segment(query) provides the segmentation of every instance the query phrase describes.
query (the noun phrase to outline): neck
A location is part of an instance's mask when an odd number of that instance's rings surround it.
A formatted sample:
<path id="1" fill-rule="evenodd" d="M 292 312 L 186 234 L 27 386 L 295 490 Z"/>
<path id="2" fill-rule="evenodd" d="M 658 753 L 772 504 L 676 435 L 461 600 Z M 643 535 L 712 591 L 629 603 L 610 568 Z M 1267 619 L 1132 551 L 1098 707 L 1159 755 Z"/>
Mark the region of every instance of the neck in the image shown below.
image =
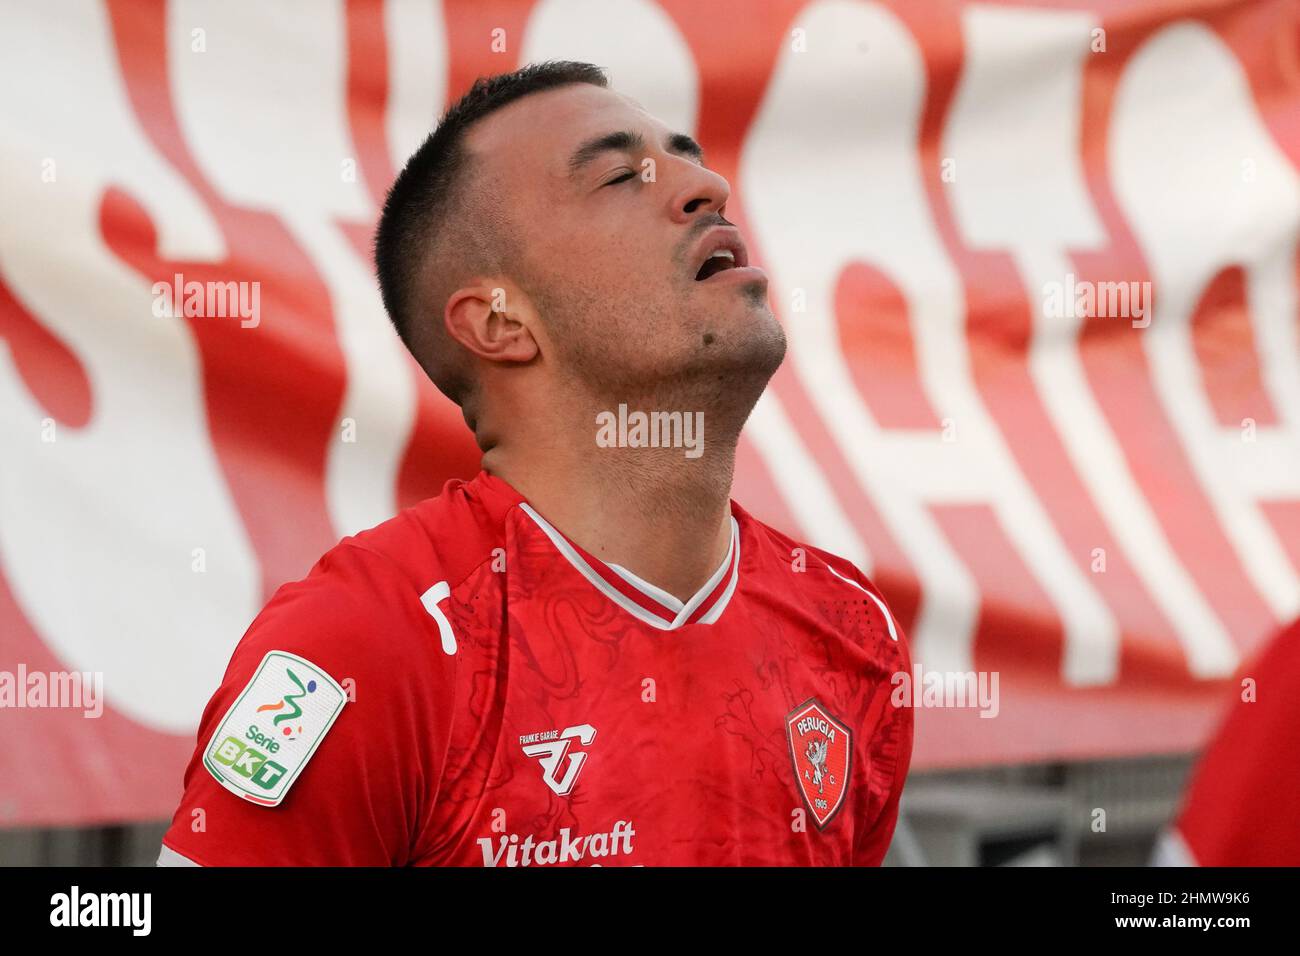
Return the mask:
<path id="1" fill-rule="evenodd" d="M 550 431 L 541 422 L 527 428 L 516 427 L 489 443 L 482 460 L 483 469 L 509 483 L 557 529 L 587 552 L 609 564 L 616 564 L 686 602 L 702 587 L 724 559 L 730 543 L 730 497 L 738 429 L 724 437 L 710 434 L 702 455 L 690 459 L 681 447 L 601 447 L 595 410 L 571 417 L 549 415 Z M 556 420 L 591 422 L 575 434 L 557 433 L 553 427 Z M 628 413 L 653 406 L 628 404 Z M 617 404 L 609 408 L 617 418 Z"/>

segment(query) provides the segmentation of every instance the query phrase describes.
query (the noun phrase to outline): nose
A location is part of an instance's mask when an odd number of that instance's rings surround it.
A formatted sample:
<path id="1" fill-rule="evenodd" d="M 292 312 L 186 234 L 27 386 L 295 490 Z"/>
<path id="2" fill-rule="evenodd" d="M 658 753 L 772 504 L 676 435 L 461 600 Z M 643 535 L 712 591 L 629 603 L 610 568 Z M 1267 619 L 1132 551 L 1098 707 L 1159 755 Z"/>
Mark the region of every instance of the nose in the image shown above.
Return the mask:
<path id="1" fill-rule="evenodd" d="M 672 164 L 679 169 L 680 183 L 672 193 L 670 201 L 670 213 L 675 222 L 688 223 L 703 213 L 712 212 L 720 214 L 729 198 L 730 188 L 724 177 L 687 159 L 679 158 Z"/>

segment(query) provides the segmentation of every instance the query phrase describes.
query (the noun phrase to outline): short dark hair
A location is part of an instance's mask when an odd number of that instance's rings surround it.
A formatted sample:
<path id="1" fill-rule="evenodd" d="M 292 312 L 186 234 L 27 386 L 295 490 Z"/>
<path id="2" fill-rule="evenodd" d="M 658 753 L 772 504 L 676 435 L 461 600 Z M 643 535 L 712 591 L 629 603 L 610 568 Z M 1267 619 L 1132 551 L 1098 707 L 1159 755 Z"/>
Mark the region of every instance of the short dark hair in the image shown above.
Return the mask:
<path id="1" fill-rule="evenodd" d="M 415 345 L 415 321 L 421 313 L 419 292 L 427 258 L 437 249 L 449 230 L 460 225 L 455 215 L 467 177 L 469 155 L 464 145 L 465 132 L 476 122 L 503 107 L 530 94 L 570 84 L 584 83 L 606 88 L 609 82 L 603 69 L 590 63 L 571 61 L 548 61 L 527 65 L 513 72 L 478 78 L 466 94 L 446 110 L 431 134 L 409 159 L 388 192 L 375 235 L 374 258 L 383 304 L 400 338 L 443 393 L 461 405 L 468 385 L 437 356 L 420 356 Z"/>

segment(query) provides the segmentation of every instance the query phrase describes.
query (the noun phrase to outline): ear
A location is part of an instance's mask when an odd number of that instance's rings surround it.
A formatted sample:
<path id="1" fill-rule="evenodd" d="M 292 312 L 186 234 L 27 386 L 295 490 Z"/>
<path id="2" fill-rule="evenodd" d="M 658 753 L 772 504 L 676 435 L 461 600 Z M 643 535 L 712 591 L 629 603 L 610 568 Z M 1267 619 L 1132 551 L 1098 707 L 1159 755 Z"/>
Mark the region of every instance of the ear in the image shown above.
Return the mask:
<path id="1" fill-rule="evenodd" d="M 538 341 L 532 331 L 538 327 L 537 313 L 526 296 L 510 283 L 482 280 L 458 290 L 449 297 L 445 311 L 445 327 L 452 338 L 477 357 L 492 362 L 529 362 L 540 353 Z"/>

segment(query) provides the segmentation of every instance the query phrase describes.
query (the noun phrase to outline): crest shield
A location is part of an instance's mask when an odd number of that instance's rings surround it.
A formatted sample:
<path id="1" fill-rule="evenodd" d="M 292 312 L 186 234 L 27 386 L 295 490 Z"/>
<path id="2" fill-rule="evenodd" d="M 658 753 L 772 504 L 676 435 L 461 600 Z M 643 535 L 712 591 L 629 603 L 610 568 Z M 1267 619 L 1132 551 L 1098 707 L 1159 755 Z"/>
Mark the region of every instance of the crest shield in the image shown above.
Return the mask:
<path id="1" fill-rule="evenodd" d="M 787 735 L 797 783 L 818 830 L 824 829 L 843 805 L 849 785 L 852 756 L 852 738 L 850 729 L 835 717 L 815 698 L 811 698 L 791 711 L 787 718 Z"/>

